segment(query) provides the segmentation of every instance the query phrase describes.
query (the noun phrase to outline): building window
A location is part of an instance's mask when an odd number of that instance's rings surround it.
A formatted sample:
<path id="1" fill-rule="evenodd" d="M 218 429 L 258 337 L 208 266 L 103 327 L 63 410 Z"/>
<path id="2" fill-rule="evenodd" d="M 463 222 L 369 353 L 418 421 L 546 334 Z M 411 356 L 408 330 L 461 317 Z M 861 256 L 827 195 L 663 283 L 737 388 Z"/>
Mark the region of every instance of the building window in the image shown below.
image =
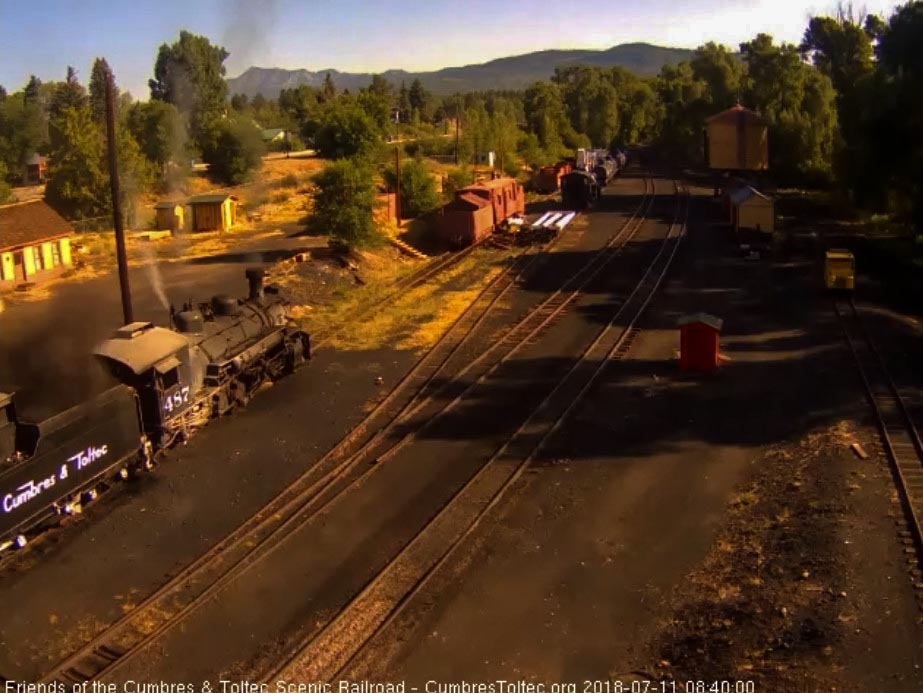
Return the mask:
<path id="1" fill-rule="evenodd" d="M 56 267 L 61 265 L 61 259 L 60 242 L 54 242 L 51 245 L 52 267 Z"/>
<path id="2" fill-rule="evenodd" d="M 35 272 L 43 269 L 41 246 L 34 246 L 30 248 L 33 256 L 33 261 Z"/>

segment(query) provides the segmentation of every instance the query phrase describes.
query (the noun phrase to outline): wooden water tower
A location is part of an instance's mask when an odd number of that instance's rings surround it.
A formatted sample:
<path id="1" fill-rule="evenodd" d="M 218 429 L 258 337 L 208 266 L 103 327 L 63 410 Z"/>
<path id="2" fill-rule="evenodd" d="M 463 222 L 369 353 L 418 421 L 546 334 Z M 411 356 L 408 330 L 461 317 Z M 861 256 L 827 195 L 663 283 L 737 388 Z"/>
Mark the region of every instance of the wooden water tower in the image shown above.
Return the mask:
<path id="1" fill-rule="evenodd" d="M 767 171 L 769 167 L 768 144 L 768 127 L 764 118 L 758 113 L 744 107 L 739 103 L 733 107 L 710 117 L 705 122 L 705 148 L 707 165 L 714 175 L 717 195 L 719 187 L 727 187 L 721 180 L 737 177 L 742 178 L 753 177 L 754 173 Z"/>

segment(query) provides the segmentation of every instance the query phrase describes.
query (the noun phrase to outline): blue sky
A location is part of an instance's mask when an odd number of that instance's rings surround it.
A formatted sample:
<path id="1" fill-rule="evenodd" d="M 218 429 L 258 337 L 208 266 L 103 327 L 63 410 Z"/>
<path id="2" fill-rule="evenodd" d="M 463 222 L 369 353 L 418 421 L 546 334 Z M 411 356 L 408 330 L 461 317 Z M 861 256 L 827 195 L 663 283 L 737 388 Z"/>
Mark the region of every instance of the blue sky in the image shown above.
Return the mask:
<path id="1" fill-rule="evenodd" d="M 575 0 L 325 0 L 0 0 L 0 82 L 9 92 L 21 88 L 32 72 L 44 80 L 63 78 L 68 64 L 74 66 L 85 83 L 95 56 L 106 56 L 120 85 L 138 98 L 148 98 L 147 84 L 159 44 L 175 40 L 181 28 L 206 35 L 229 50 L 228 76 L 235 76 L 249 66 L 374 71 L 395 68 L 424 71 L 550 48 L 606 48 L 623 42 L 640 41 L 691 48 L 711 39 L 734 47 L 762 30 L 789 41 L 799 41 L 810 14 L 831 12 L 837 0 L 799 2 L 788 0 L 615 0 L 588 3 Z M 855 4 L 888 15 L 897 2 L 869 0 Z"/>

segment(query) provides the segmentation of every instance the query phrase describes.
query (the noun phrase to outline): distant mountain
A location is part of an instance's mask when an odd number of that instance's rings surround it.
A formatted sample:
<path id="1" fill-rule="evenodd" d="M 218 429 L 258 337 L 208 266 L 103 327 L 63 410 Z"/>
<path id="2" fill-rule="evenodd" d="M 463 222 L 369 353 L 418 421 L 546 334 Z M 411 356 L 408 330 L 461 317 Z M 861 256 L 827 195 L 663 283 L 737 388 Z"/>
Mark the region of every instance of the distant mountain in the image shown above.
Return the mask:
<path id="1" fill-rule="evenodd" d="M 494 89 L 523 89 L 533 82 L 551 77 L 556 66 L 582 64 L 606 67 L 620 66 L 642 76 L 654 75 L 666 64 L 676 64 L 692 57 L 693 50 L 662 47 L 644 43 L 623 44 L 604 50 L 547 50 L 493 60 L 482 64 L 445 68 L 437 71 L 413 73 L 402 70 L 388 70 L 383 75 L 394 84 L 419 78 L 426 88 L 436 94 L 444 95 L 458 92 Z M 295 87 L 304 84 L 320 88 L 328 71 L 338 88 L 354 92 L 370 83 L 372 73 L 345 73 L 334 69 L 314 71 L 251 67 L 239 76 L 227 80 L 229 94 L 243 93 L 252 98 L 258 94 L 268 98 L 276 98 L 281 89 Z"/>

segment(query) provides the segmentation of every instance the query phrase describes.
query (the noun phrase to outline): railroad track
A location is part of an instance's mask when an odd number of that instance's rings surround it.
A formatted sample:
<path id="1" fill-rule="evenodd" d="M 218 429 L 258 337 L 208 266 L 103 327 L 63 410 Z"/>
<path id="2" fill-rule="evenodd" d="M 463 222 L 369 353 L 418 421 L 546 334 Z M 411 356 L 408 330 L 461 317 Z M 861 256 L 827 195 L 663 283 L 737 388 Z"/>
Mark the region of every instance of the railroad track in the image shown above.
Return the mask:
<path id="1" fill-rule="evenodd" d="M 838 297 L 834 301 L 834 307 L 859 372 L 865 393 L 874 414 L 882 445 L 892 471 L 909 531 L 909 539 L 916 551 L 917 568 L 923 558 L 923 447 L 918 430 L 899 390 L 892 378 L 883 357 L 860 315 L 852 298 Z"/>
<path id="2" fill-rule="evenodd" d="M 240 570 L 254 559 L 259 548 L 288 522 L 306 501 L 338 479 L 339 461 L 350 460 L 369 443 L 362 438 L 378 425 L 385 429 L 402 409 L 401 400 L 415 388 L 424 387 L 441 373 L 449 359 L 465 344 L 499 301 L 540 256 L 521 253 L 493 278 L 435 344 L 373 410 L 310 469 L 252 517 L 161 587 L 130 612 L 109 626 L 77 651 L 56 665 L 43 676 L 43 681 L 83 682 L 95 679 L 163 632 L 195 605 L 219 589 L 234 570 Z M 416 275 L 413 280 L 421 283 L 448 265 L 443 263 L 425 276 Z"/>
<path id="3" fill-rule="evenodd" d="M 360 463 L 371 459 L 382 463 L 408 443 L 433 419 L 423 416 L 424 423 L 389 447 L 388 436 L 398 425 L 423 414 L 454 385 L 477 368 L 487 368 L 442 410 L 447 412 L 474 386 L 482 382 L 504 361 L 529 342 L 573 301 L 637 232 L 644 220 L 637 217 L 647 202 L 643 200 L 633 215 L 596 255 L 571 277 L 567 284 L 537 306 L 506 333 L 519 335 L 511 348 L 505 337 L 452 375 L 444 384 L 437 386 L 435 381 L 493 308 L 540 255 L 522 256 L 496 276 L 435 345 L 380 404 L 329 453 L 267 506 L 127 614 L 46 673 L 41 680 L 78 683 L 112 675 L 114 671 L 145 651 L 149 645 L 275 548 L 293 532 L 339 498 L 356 481 L 375 468 Z M 488 359 L 504 344 L 508 352 L 492 365 Z M 371 438 L 363 439 L 376 422 L 383 424 Z"/>
<path id="4" fill-rule="evenodd" d="M 634 289 L 620 301 L 618 309 L 593 342 L 507 441 L 378 574 L 322 628 L 301 641 L 277 668 L 260 676 L 263 681 L 330 681 L 342 677 L 357 655 L 393 621 L 464 542 L 473 534 L 490 511 L 497 505 L 552 438 L 591 389 L 609 364 L 624 358 L 639 331 L 638 323 L 667 273 L 684 235 L 688 208 L 688 195 L 680 196 L 677 183 L 677 201 L 673 222 L 655 257 Z"/>

